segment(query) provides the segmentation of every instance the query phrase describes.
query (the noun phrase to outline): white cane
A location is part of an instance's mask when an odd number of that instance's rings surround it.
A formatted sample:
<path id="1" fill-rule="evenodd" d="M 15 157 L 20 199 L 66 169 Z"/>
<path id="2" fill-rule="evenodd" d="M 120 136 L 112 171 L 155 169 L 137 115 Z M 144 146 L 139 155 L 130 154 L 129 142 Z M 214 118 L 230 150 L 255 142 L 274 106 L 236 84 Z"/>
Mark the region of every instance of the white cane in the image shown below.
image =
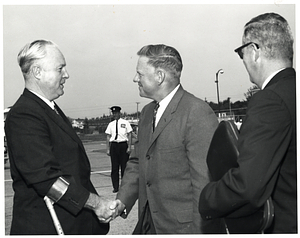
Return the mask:
<path id="1" fill-rule="evenodd" d="M 64 235 L 64 233 L 59 220 L 54 209 L 53 204 L 54 203 L 49 197 L 45 196 L 44 199 L 45 202 L 48 209 L 50 213 L 55 227 L 58 235 Z"/>

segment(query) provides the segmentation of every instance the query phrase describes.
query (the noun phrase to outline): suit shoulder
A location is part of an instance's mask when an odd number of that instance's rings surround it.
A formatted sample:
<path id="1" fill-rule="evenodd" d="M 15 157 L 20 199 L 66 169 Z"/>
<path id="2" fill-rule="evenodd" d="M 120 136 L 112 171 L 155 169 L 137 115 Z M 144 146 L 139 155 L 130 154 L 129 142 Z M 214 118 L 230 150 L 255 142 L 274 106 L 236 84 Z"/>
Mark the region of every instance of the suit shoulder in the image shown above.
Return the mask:
<path id="1" fill-rule="evenodd" d="M 206 108 L 210 110 L 211 108 L 205 101 L 197 97 L 191 93 L 186 91 L 184 91 L 183 98 L 182 97 L 183 102 L 189 104 L 194 107 L 197 107 Z"/>
<path id="2" fill-rule="evenodd" d="M 287 77 L 279 80 L 275 83 L 258 92 L 253 96 L 253 100 L 251 98 L 250 102 L 251 104 L 251 101 L 260 101 L 264 99 L 269 99 L 281 101 L 285 101 L 287 103 L 293 103 L 296 99 L 296 82 L 295 78 L 291 77 Z"/>
<path id="3" fill-rule="evenodd" d="M 277 74 L 262 91 L 267 93 L 271 91 L 278 95 L 282 98 L 287 97 L 295 96 L 296 90 L 296 74 L 294 70 L 294 69 L 289 68 L 282 71 Z"/>
<path id="4" fill-rule="evenodd" d="M 142 112 L 146 111 L 150 108 L 153 108 L 155 103 L 153 100 L 152 102 L 151 102 L 147 104 L 142 108 Z"/>
<path id="5" fill-rule="evenodd" d="M 32 110 L 36 111 L 36 110 L 41 108 L 40 104 L 38 103 L 34 100 L 30 98 L 26 97 L 22 95 L 20 97 L 13 106 L 12 105 L 11 111 L 25 111 Z"/>
<path id="6" fill-rule="evenodd" d="M 23 95 L 21 95 L 14 105 L 11 108 L 7 116 L 6 120 L 8 120 L 9 122 L 10 118 L 20 117 L 19 116 L 21 115 L 26 116 L 26 115 L 31 117 L 40 118 L 44 111 L 41 105 L 36 101 Z"/>
<path id="7" fill-rule="evenodd" d="M 190 100 L 202 101 L 205 102 L 203 100 L 197 97 L 193 94 L 185 90 L 183 92 L 183 97 Z"/>

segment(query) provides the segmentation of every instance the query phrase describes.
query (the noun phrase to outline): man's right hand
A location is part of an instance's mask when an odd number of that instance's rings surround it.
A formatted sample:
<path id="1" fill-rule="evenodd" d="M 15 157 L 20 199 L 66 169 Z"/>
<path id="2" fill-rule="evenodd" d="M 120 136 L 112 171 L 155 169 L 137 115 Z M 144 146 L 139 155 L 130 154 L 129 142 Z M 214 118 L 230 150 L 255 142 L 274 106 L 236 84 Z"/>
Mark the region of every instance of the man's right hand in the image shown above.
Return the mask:
<path id="1" fill-rule="evenodd" d="M 85 207 L 90 209 L 94 211 L 98 218 L 100 222 L 105 223 L 107 223 L 114 219 L 118 215 L 118 211 L 116 208 L 115 210 L 116 206 L 114 203 L 116 201 L 111 201 L 105 198 L 101 197 L 96 194 L 90 193 L 90 195 L 85 205 Z"/>
<path id="2" fill-rule="evenodd" d="M 127 216 L 126 210 L 125 208 L 125 204 L 124 204 L 118 199 L 116 199 L 116 200 L 112 202 L 111 209 L 115 209 L 116 211 L 117 216 L 120 216 L 125 219 Z"/>

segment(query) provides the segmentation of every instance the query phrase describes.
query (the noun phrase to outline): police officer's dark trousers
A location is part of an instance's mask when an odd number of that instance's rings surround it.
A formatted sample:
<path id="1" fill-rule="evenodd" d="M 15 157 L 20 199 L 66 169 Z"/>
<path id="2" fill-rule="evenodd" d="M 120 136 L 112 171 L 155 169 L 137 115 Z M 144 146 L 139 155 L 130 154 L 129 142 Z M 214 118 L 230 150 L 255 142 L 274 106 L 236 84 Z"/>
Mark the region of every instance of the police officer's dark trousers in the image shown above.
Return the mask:
<path id="1" fill-rule="evenodd" d="M 127 162 L 129 158 L 129 154 L 127 152 L 128 144 L 125 140 L 125 142 L 111 142 L 110 148 L 111 164 L 112 165 L 111 172 L 111 177 L 114 190 L 118 191 L 119 187 L 119 170 L 121 166 L 121 177 L 123 177 Z"/>

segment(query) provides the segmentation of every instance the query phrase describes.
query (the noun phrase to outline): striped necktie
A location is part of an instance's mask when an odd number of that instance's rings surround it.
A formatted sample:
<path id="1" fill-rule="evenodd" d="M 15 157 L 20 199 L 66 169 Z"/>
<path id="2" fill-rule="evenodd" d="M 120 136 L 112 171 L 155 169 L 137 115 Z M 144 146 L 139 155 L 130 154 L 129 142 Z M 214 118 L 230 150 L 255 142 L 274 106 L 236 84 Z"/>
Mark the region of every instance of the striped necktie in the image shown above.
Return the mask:
<path id="1" fill-rule="evenodd" d="M 153 128 L 153 132 L 154 132 L 156 125 L 155 126 L 156 122 L 156 117 L 157 111 L 159 107 L 159 103 L 157 101 L 156 104 L 154 108 L 153 119 L 152 123 L 154 124 L 152 124 Z"/>

